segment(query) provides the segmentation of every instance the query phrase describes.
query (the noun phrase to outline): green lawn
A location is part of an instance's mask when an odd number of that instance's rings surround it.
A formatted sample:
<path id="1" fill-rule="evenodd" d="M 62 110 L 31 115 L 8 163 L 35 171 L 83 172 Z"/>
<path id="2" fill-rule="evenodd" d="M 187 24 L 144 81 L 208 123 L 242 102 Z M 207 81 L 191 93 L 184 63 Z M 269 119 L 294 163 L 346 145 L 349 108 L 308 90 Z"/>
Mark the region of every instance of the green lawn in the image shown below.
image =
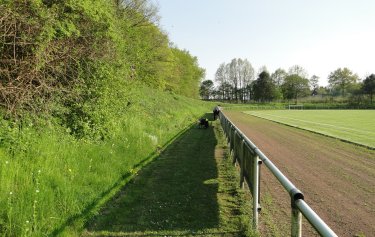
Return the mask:
<path id="1" fill-rule="evenodd" d="M 194 127 L 189 130 L 168 147 L 157 159 L 138 173 L 137 177 L 116 196 L 106 204 L 99 214 L 92 219 L 86 226 L 83 236 L 217 236 L 257 236 L 251 232 L 250 201 L 245 191 L 239 188 L 239 176 L 237 170 L 232 164 L 231 159 L 226 158 L 226 144 L 219 124 L 217 120 L 207 129 L 199 129 Z"/>
<path id="2" fill-rule="evenodd" d="M 270 111 L 246 111 L 246 113 L 259 117 L 285 124 L 312 131 L 327 135 L 355 143 L 375 148 L 375 110 L 274 110 Z"/>

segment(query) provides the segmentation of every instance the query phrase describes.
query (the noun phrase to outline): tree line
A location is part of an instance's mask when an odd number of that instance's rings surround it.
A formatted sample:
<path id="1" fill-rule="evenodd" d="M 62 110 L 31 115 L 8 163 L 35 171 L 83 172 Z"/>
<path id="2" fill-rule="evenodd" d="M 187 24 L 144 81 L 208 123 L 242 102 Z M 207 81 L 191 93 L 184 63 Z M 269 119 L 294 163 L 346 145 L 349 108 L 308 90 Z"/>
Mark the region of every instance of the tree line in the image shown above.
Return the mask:
<path id="1" fill-rule="evenodd" d="M 169 40 L 167 35 L 158 25 L 159 16 L 157 7 L 148 0 L 81 0 L 77 1 L 63 0 L 0 0 L 0 106 L 9 114 L 19 114 L 23 111 L 31 111 L 52 110 L 56 103 L 62 106 L 85 103 L 99 97 L 103 88 L 112 87 L 115 91 L 121 88 L 120 84 L 115 85 L 117 80 L 129 81 L 137 81 L 150 86 L 190 97 L 199 98 L 199 83 L 204 74 L 204 70 L 198 65 L 197 58 L 191 55 L 188 51 L 179 49 Z"/>
<path id="2" fill-rule="evenodd" d="M 287 71 L 281 68 L 276 69 L 273 73 L 269 73 L 265 66 L 260 68 L 255 79 L 255 71 L 250 62 L 246 59 L 238 59 L 234 58 L 230 63 L 224 63 L 220 64 L 215 74 L 215 80 L 206 80 L 201 82 L 200 91 L 201 98 L 208 99 L 242 102 L 247 102 L 251 101 L 258 102 L 287 101 L 297 103 L 299 98 L 308 97 L 321 97 L 326 96 L 347 98 L 365 103 L 367 101 L 372 104 L 375 91 L 375 75 L 371 74 L 361 81 L 359 77 L 348 68 L 339 68 L 328 75 L 328 80 L 329 85 L 325 87 L 319 86 L 319 77 L 315 75 L 309 77 L 307 72 L 303 67 L 296 65 L 290 67 Z"/>
<path id="3" fill-rule="evenodd" d="M 133 102 L 131 98 L 137 93 L 137 87 L 146 86 L 192 98 L 199 98 L 199 84 L 205 72 L 198 64 L 197 59 L 186 50 L 180 49 L 171 42 L 166 34 L 159 26 L 158 8 L 150 0 L 0 0 L 0 113 L 5 120 L 21 120 L 28 117 L 39 118 L 57 122 L 79 138 L 87 136 L 103 139 L 108 134 L 111 118 L 124 112 Z"/>

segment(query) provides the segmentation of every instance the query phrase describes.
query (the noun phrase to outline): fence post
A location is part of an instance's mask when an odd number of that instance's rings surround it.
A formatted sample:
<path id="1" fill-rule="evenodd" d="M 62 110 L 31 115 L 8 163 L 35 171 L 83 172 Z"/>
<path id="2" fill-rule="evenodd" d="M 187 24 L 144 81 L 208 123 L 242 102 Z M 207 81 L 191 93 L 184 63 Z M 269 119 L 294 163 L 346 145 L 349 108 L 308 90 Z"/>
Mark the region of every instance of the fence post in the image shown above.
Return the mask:
<path id="1" fill-rule="evenodd" d="M 294 200 L 292 200 L 292 208 L 291 232 L 291 237 L 302 237 L 302 214 L 299 210 L 294 204 Z"/>
<path id="2" fill-rule="evenodd" d="M 236 145 L 236 136 L 238 132 L 233 128 L 232 138 L 233 150 L 233 155 L 232 159 L 233 158 L 232 162 L 236 167 L 237 165 L 237 157 L 235 156 L 238 156 L 236 149 L 238 145 L 237 143 Z"/>
<path id="3" fill-rule="evenodd" d="M 298 208 L 296 204 L 296 201 L 300 199 L 304 200 L 304 196 L 301 191 L 295 188 L 290 191 L 291 203 L 291 237 L 302 237 L 302 214 Z"/>
<path id="4" fill-rule="evenodd" d="M 260 162 L 259 157 L 256 155 L 253 160 L 253 170 L 254 168 L 253 177 L 253 227 L 256 231 L 258 228 L 259 210 L 259 181 L 260 183 L 259 174 L 259 170 Z"/>
<path id="5" fill-rule="evenodd" d="M 245 160 L 245 152 L 244 145 L 245 147 L 245 142 L 242 138 L 241 143 L 241 149 L 240 170 L 240 188 L 244 189 L 244 172 L 245 166 L 244 168 Z"/>

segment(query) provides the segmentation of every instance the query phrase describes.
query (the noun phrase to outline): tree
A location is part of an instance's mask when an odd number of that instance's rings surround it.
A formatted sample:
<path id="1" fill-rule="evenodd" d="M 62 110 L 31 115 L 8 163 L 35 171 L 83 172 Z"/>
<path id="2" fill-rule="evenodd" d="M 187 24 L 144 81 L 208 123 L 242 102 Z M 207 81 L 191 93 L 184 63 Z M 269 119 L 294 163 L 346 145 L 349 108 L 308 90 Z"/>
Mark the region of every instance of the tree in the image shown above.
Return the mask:
<path id="1" fill-rule="evenodd" d="M 314 95 L 314 96 L 318 94 L 319 82 L 319 77 L 315 75 L 314 75 L 310 78 L 309 83 L 312 90 L 312 95 Z"/>
<path id="2" fill-rule="evenodd" d="M 275 92 L 276 92 L 274 83 L 273 83 L 269 74 L 267 71 L 262 71 L 259 75 L 256 81 L 254 82 L 253 87 L 254 99 L 262 102 L 269 101 L 273 100 L 276 97 Z"/>
<path id="3" fill-rule="evenodd" d="M 210 99 L 214 90 L 214 84 L 212 80 L 206 80 L 202 82 L 200 88 L 200 96 L 204 99 Z"/>
<path id="4" fill-rule="evenodd" d="M 223 100 L 224 99 L 226 98 L 225 95 L 224 85 L 228 83 L 228 71 L 225 63 L 221 63 L 215 74 L 215 80 L 219 85 L 218 92 L 221 96 Z"/>
<path id="5" fill-rule="evenodd" d="M 355 74 L 347 68 L 342 68 L 344 69 L 339 68 L 333 72 L 331 72 L 328 78 L 329 79 L 329 83 L 331 88 L 335 89 L 337 88 L 341 90 L 341 95 L 345 96 L 345 92 L 348 87 L 352 84 L 353 84 L 357 83 L 359 79 L 357 74 Z"/>
<path id="6" fill-rule="evenodd" d="M 226 100 L 232 100 L 233 98 L 234 90 L 233 86 L 229 83 L 227 82 L 225 82 L 220 85 L 219 84 L 218 90 L 221 96 L 221 99 Z"/>
<path id="7" fill-rule="evenodd" d="M 300 97 L 305 96 L 309 94 L 309 81 L 301 76 L 296 74 L 293 74 L 286 77 L 284 82 L 282 86 L 282 91 L 284 98 L 289 100 L 291 99 L 295 99 L 295 103 L 297 104 L 299 96 Z"/>
<path id="8" fill-rule="evenodd" d="M 158 14 L 158 8 L 155 4 L 148 0 L 115 0 L 115 4 L 122 12 L 131 23 L 130 27 L 138 27 L 147 26 L 151 24 L 156 24 L 159 22 L 160 18 Z"/>
<path id="9" fill-rule="evenodd" d="M 239 82 L 240 84 L 238 72 L 239 68 L 237 59 L 234 58 L 229 65 L 229 79 L 234 88 L 235 98 L 236 101 L 238 101 L 238 96 Z"/>
<path id="10" fill-rule="evenodd" d="M 227 73 L 226 67 L 225 63 L 221 63 L 223 64 L 220 64 L 218 69 L 216 70 L 215 77 L 215 81 L 219 83 L 220 84 L 222 84 L 227 81 L 228 78 Z"/>
<path id="11" fill-rule="evenodd" d="M 372 74 L 369 76 L 363 81 L 362 90 L 364 93 L 369 95 L 370 97 L 370 101 L 371 105 L 373 101 L 373 96 L 375 93 L 375 74 Z"/>
<path id="12" fill-rule="evenodd" d="M 221 63 L 215 74 L 215 81 L 219 83 L 219 93 L 221 93 L 222 97 L 226 99 L 229 97 L 232 99 L 244 101 L 248 92 L 244 89 L 249 86 L 254 79 L 254 70 L 250 62 L 246 59 L 239 59 L 233 58 L 229 64 Z M 224 91 L 224 87 L 228 93 L 228 85 L 232 86 L 230 95 Z"/>
<path id="13" fill-rule="evenodd" d="M 198 63 L 198 59 L 185 50 L 181 50 L 177 48 L 172 48 L 173 57 L 171 67 L 172 72 L 166 82 L 167 84 L 167 89 L 175 92 L 182 95 L 194 98 L 198 98 L 199 83 L 205 75 L 205 70 L 199 67 Z"/>
<path id="14" fill-rule="evenodd" d="M 284 69 L 280 68 L 278 68 L 273 74 L 272 72 L 271 78 L 275 85 L 278 86 L 278 87 L 282 85 L 286 76 L 288 75 Z"/>
<path id="15" fill-rule="evenodd" d="M 252 66 L 248 60 L 247 59 L 241 60 L 243 59 L 238 59 L 238 66 L 237 71 L 238 69 L 239 84 L 240 100 L 243 101 L 245 100 L 245 96 L 246 92 L 245 88 L 254 80 L 254 70 Z"/>
<path id="16" fill-rule="evenodd" d="M 291 67 L 290 66 L 288 74 L 291 75 L 295 74 L 296 75 L 300 76 L 302 78 L 308 78 L 308 74 L 306 70 L 302 67 L 298 65 L 295 65 Z"/>

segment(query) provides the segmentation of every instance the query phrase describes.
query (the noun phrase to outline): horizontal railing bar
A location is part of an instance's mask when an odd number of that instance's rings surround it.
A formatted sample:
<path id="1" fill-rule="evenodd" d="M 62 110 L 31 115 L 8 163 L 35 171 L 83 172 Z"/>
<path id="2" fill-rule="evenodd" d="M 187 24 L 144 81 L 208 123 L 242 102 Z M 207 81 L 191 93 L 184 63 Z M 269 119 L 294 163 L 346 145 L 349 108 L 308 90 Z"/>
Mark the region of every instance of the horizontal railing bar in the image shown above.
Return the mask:
<path id="1" fill-rule="evenodd" d="M 249 146 L 259 157 L 263 162 L 270 170 L 274 176 L 275 176 L 290 195 L 295 194 L 298 189 L 293 184 L 273 163 L 266 155 L 264 155 L 262 151 L 252 142 L 251 142 L 247 136 L 243 134 L 241 130 L 235 126 L 231 120 L 225 116 L 226 119 L 228 120 L 235 130 L 245 142 L 245 144 Z"/>
<path id="2" fill-rule="evenodd" d="M 302 214 L 319 234 L 324 237 L 338 237 L 334 232 L 308 205 L 303 199 L 304 199 L 302 192 L 298 190 L 295 186 L 273 163 L 248 137 L 237 127 L 234 124 L 228 117 L 221 113 L 229 126 L 224 129 L 226 130 L 231 129 L 234 133 L 239 135 L 240 140 L 243 140 L 245 146 L 244 147 L 248 148 L 251 152 L 255 153 L 277 179 L 289 194 L 291 196 L 292 204 L 299 209 Z M 236 146 L 235 142 L 231 140 L 230 142 L 235 146 Z M 229 135 L 227 139 L 232 139 Z M 227 133 L 230 131 L 224 131 Z M 231 149 L 235 149 L 233 146 Z"/>
<path id="3" fill-rule="evenodd" d="M 297 200 L 296 199 L 295 204 L 301 212 L 321 236 L 326 237 L 337 237 L 337 236 L 331 228 L 322 220 L 304 200 Z"/>

